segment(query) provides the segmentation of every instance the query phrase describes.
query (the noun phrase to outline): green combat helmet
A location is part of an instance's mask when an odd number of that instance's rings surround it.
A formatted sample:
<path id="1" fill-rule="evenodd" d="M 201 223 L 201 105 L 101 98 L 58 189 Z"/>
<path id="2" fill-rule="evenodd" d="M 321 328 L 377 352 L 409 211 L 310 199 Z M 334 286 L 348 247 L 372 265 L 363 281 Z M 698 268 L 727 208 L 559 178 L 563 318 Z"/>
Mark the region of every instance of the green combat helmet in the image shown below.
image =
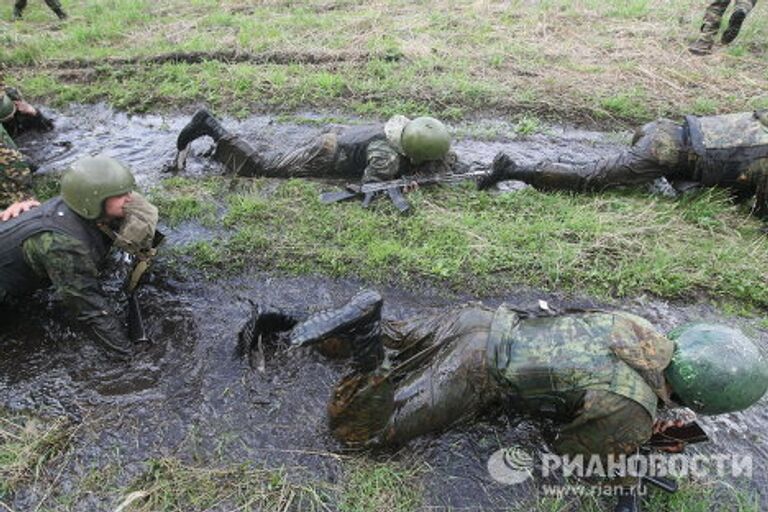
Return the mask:
<path id="1" fill-rule="evenodd" d="M 394 144 L 398 151 L 407 156 L 416 164 L 432 160 L 438 160 L 444 157 L 450 148 L 450 136 L 445 126 L 438 120 L 431 117 L 421 117 L 411 120 L 403 116 L 399 115 L 390 119 L 385 126 L 385 132 L 389 141 Z"/>
<path id="2" fill-rule="evenodd" d="M 701 323 L 684 326 L 674 330 L 668 336 L 676 345 L 671 364 L 665 369 L 665 376 L 680 403 L 701 414 L 711 415 L 742 410 L 747 408 L 759 400 L 768 388 L 768 365 L 755 344 L 739 330 L 722 325 Z"/>
<path id="3" fill-rule="evenodd" d="M 15 113 L 16 109 L 15 105 L 11 98 L 7 94 L 3 93 L 0 99 L 0 122 L 4 122 L 10 120 Z"/>
<path id="4" fill-rule="evenodd" d="M 110 197 L 123 195 L 131 191 L 136 187 L 133 175 L 123 164 L 112 158 L 105 156 L 83 158 L 74 163 L 71 169 L 64 174 L 61 181 L 61 194 L 65 203 L 80 216 L 90 220 L 96 220 L 102 213 L 104 200 Z"/>

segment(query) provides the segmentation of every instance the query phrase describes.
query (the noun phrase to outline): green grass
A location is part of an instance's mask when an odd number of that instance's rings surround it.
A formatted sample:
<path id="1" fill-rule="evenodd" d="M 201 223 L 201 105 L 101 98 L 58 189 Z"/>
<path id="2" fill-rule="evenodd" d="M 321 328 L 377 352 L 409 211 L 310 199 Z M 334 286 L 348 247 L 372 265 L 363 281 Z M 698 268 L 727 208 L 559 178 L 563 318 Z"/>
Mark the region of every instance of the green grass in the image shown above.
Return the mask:
<path id="1" fill-rule="evenodd" d="M 420 478 L 419 470 L 404 467 L 396 463 L 380 463 L 361 460 L 346 464 L 345 468 L 344 483 L 338 510 L 342 512 L 366 512 L 370 511 L 393 512 L 408 512 L 418 510 L 421 500 Z"/>
<path id="2" fill-rule="evenodd" d="M 71 439 L 73 428 L 65 418 L 46 422 L 28 415 L 12 414 L 0 409 L 0 500 L 4 499 L 23 485 L 39 477 L 48 463 L 66 450 Z"/>
<path id="3" fill-rule="evenodd" d="M 326 5 L 277 2 L 250 4 L 229 0 L 214 3 L 173 1 L 81 0 L 67 3 L 70 20 L 58 24 L 44 5 L 29 5 L 24 23 L 9 23 L 10 5 L 0 8 L 0 62 L 5 63 L 6 80 L 23 88 L 30 97 L 60 105 L 73 101 L 106 101 L 119 108 L 136 111 L 177 108 L 201 102 L 234 115 L 263 108 L 284 112 L 313 107 L 381 117 L 394 113 L 433 113 L 453 120 L 481 112 L 599 121 L 606 126 L 642 121 L 658 114 L 680 116 L 690 110 L 716 112 L 748 109 L 768 92 L 764 72 L 768 58 L 763 43 L 768 37 L 768 13 L 755 8 L 736 42 L 714 58 L 689 58 L 684 46 L 695 37 L 705 6 L 695 1 L 640 0 L 511 2 L 405 2 L 394 0 Z M 208 62 L 123 65 L 111 62 L 109 58 L 147 57 L 175 52 L 233 51 L 293 57 L 284 63 L 244 63 Z M 60 68 L 56 62 L 75 58 L 88 60 L 88 64 Z M 316 62 L 316 57 L 337 57 L 334 61 Z"/>
<path id="4" fill-rule="evenodd" d="M 466 186 L 425 189 L 408 195 L 415 213 L 402 217 L 387 200 L 379 200 L 367 211 L 356 202 L 328 205 L 319 202 L 319 193 L 329 187 L 303 181 L 241 180 L 232 184 L 228 180 L 212 178 L 199 185 L 203 190 L 197 193 L 195 180 L 169 179 L 154 197 L 205 197 L 204 204 L 222 209 L 222 237 L 214 241 L 199 241 L 180 249 L 194 266 L 215 273 L 238 271 L 247 266 L 298 273 L 322 273 L 335 276 L 358 276 L 377 282 L 407 282 L 417 279 L 433 280 L 463 291 L 484 295 L 522 285 L 592 294 L 602 297 L 626 297 L 646 293 L 669 299 L 697 300 L 703 297 L 744 310 L 768 307 L 766 271 L 768 267 L 768 241 L 759 231 L 759 223 L 748 218 L 744 208 L 733 205 L 724 192 L 713 189 L 676 201 L 620 192 L 597 195 L 544 194 L 531 189 L 515 194 L 494 196 Z M 195 209 L 178 208 L 184 201 L 160 199 L 161 216 L 178 222 L 199 216 Z"/>

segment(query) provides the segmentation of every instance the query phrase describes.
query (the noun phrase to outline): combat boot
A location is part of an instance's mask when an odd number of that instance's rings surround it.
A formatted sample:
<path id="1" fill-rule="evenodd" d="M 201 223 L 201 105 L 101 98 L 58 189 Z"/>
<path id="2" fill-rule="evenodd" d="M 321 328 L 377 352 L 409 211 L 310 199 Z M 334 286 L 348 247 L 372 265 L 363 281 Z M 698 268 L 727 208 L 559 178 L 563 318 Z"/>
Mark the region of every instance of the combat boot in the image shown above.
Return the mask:
<path id="1" fill-rule="evenodd" d="M 228 134 L 216 118 L 205 109 L 201 109 L 196 112 L 188 124 L 181 131 L 177 139 L 177 149 L 182 152 L 191 142 L 200 137 L 206 135 L 211 137 L 215 142 Z"/>
<path id="2" fill-rule="evenodd" d="M 708 55 L 712 53 L 712 49 L 714 42 L 708 39 L 700 38 L 690 45 L 688 49 L 691 54 L 696 55 Z"/>
<path id="3" fill-rule="evenodd" d="M 492 164 L 492 171 L 489 175 L 485 176 L 478 180 L 477 184 L 478 190 L 483 190 L 489 188 L 499 182 L 504 180 L 509 179 L 509 174 L 514 173 L 517 168 L 517 164 L 507 155 L 500 151 L 495 157 Z"/>
<path id="4" fill-rule="evenodd" d="M 727 27 L 722 36 L 721 41 L 724 44 L 729 44 L 737 37 L 740 31 L 742 25 L 748 13 L 742 9 L 736 9 L 731 16 Z"/>
<path id="5" fill-rule="evenodd" d="M 67 14 L 60 8 L 55 8 L 57 9 L 53 9 L 54 12 L 60 20 L 64 20 L 67 18 Z"/>
<path id="6" fill-rule="evenodd" d="M 376 292 L 371 290 L 366 290 L 357 294 L 341 307 L 333 310 L 324 311 L 313 315 L 293 329 L 289 337 L 292 346 L 304 346 L 338 338 L 348 341 L 355 366 L 359 371 L 366 372 L 374 370 L 383 361 L 384 355 L 383 345 L 381 339 L 381 311 L 384 299 Z"/>

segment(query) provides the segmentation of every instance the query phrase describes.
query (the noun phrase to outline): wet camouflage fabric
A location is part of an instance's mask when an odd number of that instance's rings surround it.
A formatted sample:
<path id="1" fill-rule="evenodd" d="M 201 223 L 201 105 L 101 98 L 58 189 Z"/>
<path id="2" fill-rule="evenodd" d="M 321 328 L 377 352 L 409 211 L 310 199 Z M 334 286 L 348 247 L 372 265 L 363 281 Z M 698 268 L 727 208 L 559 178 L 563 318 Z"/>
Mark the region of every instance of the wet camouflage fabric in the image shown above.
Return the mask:
<path id="1" fill-rule="evenodd" d="M 158 220 L 158 209 L 148 201 L 140 194 L 132 191 L 131 196 L 132 200 L 124 206 L 125 217 L 121 224 L 120 228 L 115 234 L 114 245 L 119 248 L 138 256 L 146 255 L 152 246 Z"/>
<path id="2" fill-rule="evenodd" d="M 384 345 L 399 352 L 385 368 L 369 374 L 356 374 L 346 377 L 336 388 L 328 408 L 332 433 L 339 439 L 350 445 L 372 444 L 397 446 L 426 433 L 440 431 L 456 424 L 469 421 L 500 400 L 499 387 L 487 369 L 486 345 L 493 311 L 481 306 L 465 306 L 430 315 L 397 322 L 385 321 L 382 325 Z"/>
<path id="3" fill-rule="evenodd" d="M 624 313 L 592 313 L 520 320 L 516 313 L 502 308 L 495 312 L 482 306 L 469 305 L 447 310 L 438 314 L 382 324 L 385 345 L 398 354 L 374 373 L 349 375 L 336 388 L 328 408 L 332 432 L 340 440 L 351 445 L 400 445 L 418 436 L 443 430 L 459 423 L 470 421 L 484 411 L 510 406 L 518 412 L 529 412 L 536 405 L 534 417 L 555 419 L 559 424 L 559 433 L 553 445 L 560 453 L 575 454 L 629 453 L 650 438 L 657 396 L 667 399 L 662 372 L 671 358 L 673 344 L 657 333 L 646 320 Z M 498 335 L 506 330 L 518 333 L 526 339 L 516 344 L 505 343 Z M 514 372 L 523 368 L 537 353 L 542 356 L 533 370 L 521 377 Z M 584 366 L 569 374 L 557 368 L 570 368 L 572 360 L 585 359 Z M 509 371 L 500 375 L 496 369 L 499 364 Z M 604 351 L 594 351 L 592 345 L 595 340 Z M 508 354 L 502 365 L 499 354 Z"/>
<path id="4" fill-rule="evenodd" d="M 598 191 L 619 186 L 628 186 L 649 183 L 660 177 L 679 173 L 681 169 L 680 164 L 686 161 L 687 153 L 682 151 L 682 133 L 680 125 L 668 120 L 662 119 L 644 126 L 636 132 L 632 147 L 615 156 L 583 164 L 575 164 L 547 161 L 531 166 L 520 166 L 505 173 L 503 178 L 522 181 L 542 190 Z"/>
<path id="5" fill-rule="evenodd" d="M 669 402 L 663 372 L 672 358 L 674 344 L 655 330 L 645 319 L 626 313 L 577 313 L 553 317 L 530 318 L 518 321 L 515 315 L 501 307 L 495 315 L 488 346 L 492 366 L 514 408 L 528 413 L 534 417 L 547 417 L 563 423 L 556 445 L 566 453 L 627 453 L 649 438 L 659 398 Z M 587 451 L 573 451 L 577 447 L 588 447 Z"/>
<path id="6" fill-rule="evenodd" d="M 287 152 L 271 151 L 260 153 L 237 135 L 227 135 L 218 141 L 213 158 L 220 162 L 231 172 L 239 176 L 252 177 L 257 176 L 287 178 L 342 178 L 366 182 L 394 180 L 405 173 L 412 174 L 434 174 L 451 172 L 459 166 L 455 153 L 451 152 L 441 161 L 424 162 L 418 166 L 412 166 L 409 160 L 398 152 L 392 144 L 383 139 L 375 140 L 367 145 L 365 168 L 350 168 L 347 162 L 351 159 L 340 149 L 337 133 L 328 133 L 317 137 L 305 145 Z"/>
<path id="7" fill-rule="evenodd" d="M 710 43 L 714 42 L 720 29 L 723 16 L 732 0 L 716 0 L 707 7 L 704 16 L 699 41 Z M 755 5 L 757 0 L 734 0 L 734 9 L 740 9 L 744 11 L 748 14 Z"/>
<path id="8" fill-rule="evenodd" d="M 23 156 L 5 129 L 0 124 L 0 209 L 4 209 L 11 204 L 29 197 L 31 185 L 31 170 L 25 161 Z"/>
<path id="9" fill-rule="evenodd" d="M 99 340 L 109 345 L 124 347 L 131 346 L 124 328 L 115 314 L 99 284 L 97 263 L 93 261 L 90 251 L 79 241 L 67 235 L 51 232 L 45 232 L 29 238 L 23 243 L 22 250 L 29 266 L 41 280 L 50 282 L 63 301 L 76 315 L 77 319 L 87 324 Z"/>

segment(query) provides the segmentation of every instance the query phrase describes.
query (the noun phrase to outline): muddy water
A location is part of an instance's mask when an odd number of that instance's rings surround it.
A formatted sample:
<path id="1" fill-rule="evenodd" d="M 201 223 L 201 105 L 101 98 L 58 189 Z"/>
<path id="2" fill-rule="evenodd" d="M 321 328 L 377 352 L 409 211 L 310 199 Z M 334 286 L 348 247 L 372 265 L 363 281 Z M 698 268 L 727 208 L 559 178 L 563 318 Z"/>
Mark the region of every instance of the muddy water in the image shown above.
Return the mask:
<path id="1" fill-rule="evenodd" d="M 353 280 L 331 280 L 321 277 L 289 278 L 256 273 L 216 282 L 176 277 L 168 269 L 158 268 L 153 280 L 142 292 L 143 307 L 153 344 L 145 346 L 130 365 L 109 360 L 66 315 L 59 304 L 44 293 L 18 307 L 0 311 L 0 407 L 50 416 L 67 415 L 81 425 L 55 493 L 68 491 L 93 470 L 117 471 L 116 481 L 122 486 L 144 470 L 146 460 L 170 455 L 203 465 L 248 461 L 267 467 L 285 467 L 291 479 L 336 483 L 342 478 L 344 451 L 328 435 L 324 420 L 325 404 L 333 385 L 347 369 L 343 362 L 331 362 L 310 350 L 287 351 L 280 347 L 268 347 L 263 374 L 235 356 L 236 336 L 250 309 L 248 299 L 300 310 L 334 306 L 366 285 Z M 430 469 L 422 479 L 426 506 L 461 508 L 508 508 L 534 495 L 535 483 L 506 487 L 492 481 L 485 468 L 488 457 L 501 446 L 521 445 L 537 453 L 547 448 L 534 426 L 502 417 L 412 443 L 406 451 L 372 456 L 426 464 Z M 129 163 L 145 188 L 162 177 L 162 166 L 173 157 L 175 137 L 186 117 L 127 116 L 99 106 L 79 107 L 56 113 L 58 130 L 39 138 L 24 137 L 21 145 L 31 157 L 42 163 L 41 173 L 61 169 L 81 155 L 105 152 Z M 491 141 L 459 140 L 456 148 L 469 159 L 488 161 L 501 147 L 521 159 L 536 160 L 542 153 L 580 160 L 617 151 L 615 138 L 596 133 L 553 128 L 550 133 L 519 140 L 507 138 Z M 755 460 L 753 487 L 768 488 L 768 414 L 765 400 L 747 413 L 702 421 L 714 440 L 699 450 L 712 453 L 751 453 Z M 754 321 L 727 319 L 707 306 L 676 306 L 641 298 L 622 305 L 648 318 L 663 331 L 682 322 L 697 320 L 724 321 L 752 329 Z M 413 291 L 384 287 L 385 315 L 400 318 L 419 311 L 477 297 L 456 297 L 426 286 Z M 254 117 L 241 122 L 226 120 L 227 126 L 252 138 L 257 146 L 277 140 L 297 142 L 320 130 L 303 125 L 274 123 L 269 117 Z M 530 307 L 541 297 L 556 306 L 583 305 L 591 301 L 523 290 L 501 297 L 480 297 L 490 306 L 506 301 Z M 115 508 L 118 496 L 77 495 L 72 510 L 109 510 Z M 197 141 L 187 171 L 193 175 L 218 171 L 202 155 L 210 143 Z M 16 510 L 33 510 L 44 490 L 33 486 L 18 492 L 12 505 Z M 189 227 L 176 238 L 185 239 L 200 233 Z M 768 333 L 752 330 L 766 348 Z M 503 122 L 493 121 L 494 131 L 510 130 Z"/>

